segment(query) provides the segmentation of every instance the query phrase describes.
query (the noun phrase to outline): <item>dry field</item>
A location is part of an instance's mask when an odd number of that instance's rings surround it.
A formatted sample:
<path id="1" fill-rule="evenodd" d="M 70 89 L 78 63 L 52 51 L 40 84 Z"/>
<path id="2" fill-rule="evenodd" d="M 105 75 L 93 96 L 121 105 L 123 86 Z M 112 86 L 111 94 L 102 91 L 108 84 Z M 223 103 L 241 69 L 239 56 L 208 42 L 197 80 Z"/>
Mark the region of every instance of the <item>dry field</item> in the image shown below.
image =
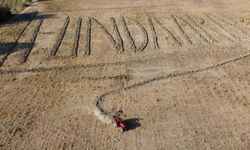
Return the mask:
<path id="1" fill-rule="evenodd" d="M 178 150 L 182 149 L 221 150 L 250 150 L 250 9 L 250 2 L 246 0 L 78 0 L 52 0 L 35 4 L 13 19 L 0 27 L 0 149 L 123 149 L 161 149 Z M 122 133 L 111 125 L 104 124 L 94 113 L 97 100 L 106 113 L 112 114 L 121 109 L 125 114 L 124 118 L 129 124 L 129 131 Z"/>

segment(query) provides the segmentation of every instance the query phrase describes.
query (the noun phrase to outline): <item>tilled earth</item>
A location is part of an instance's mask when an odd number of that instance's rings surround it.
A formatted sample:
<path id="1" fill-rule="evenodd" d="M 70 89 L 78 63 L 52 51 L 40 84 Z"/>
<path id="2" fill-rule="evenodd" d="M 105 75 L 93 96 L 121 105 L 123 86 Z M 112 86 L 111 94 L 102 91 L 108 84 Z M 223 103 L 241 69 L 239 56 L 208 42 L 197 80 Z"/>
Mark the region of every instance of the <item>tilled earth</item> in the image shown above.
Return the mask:
<path id="1" fill-rule="evenodd" d="M 250 3 L 246 0 L 187 0 L 183 1 L 167 0 L 122 0 L 118 1 L 110 0 L 56 0 L 41 2 L 33 5 L 0 28 L 0 149 L 171 149 L 226 149 L 250 149 L 250 31 Z M 119 110 L 123 110 L 124 114 L 123 118 L 129 123 L 129 130 L 122 133 L 111 125 L 107 125 L 99 120 L 94 114 L 96 99 L 104 94 L 102 107 L 111 114 Z"/>

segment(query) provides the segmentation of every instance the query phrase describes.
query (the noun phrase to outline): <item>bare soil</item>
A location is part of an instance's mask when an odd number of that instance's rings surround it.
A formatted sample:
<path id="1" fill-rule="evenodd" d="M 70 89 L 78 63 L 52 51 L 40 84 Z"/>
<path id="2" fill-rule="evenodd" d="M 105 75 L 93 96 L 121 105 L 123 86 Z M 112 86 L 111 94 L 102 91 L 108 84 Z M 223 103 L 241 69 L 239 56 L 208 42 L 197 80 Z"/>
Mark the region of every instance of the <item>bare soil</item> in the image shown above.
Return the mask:
<path id="1" fill-rule="evenodd" d="M 40 2 L 35 4 L 6 24 L 0 27 L 0 149 L 132 149 L 208 149 L 227 150 L 250 149 L 250 44 L 250 2 L 246 0 L 178 0 L 101 0 L 55 0 Z M 102 97 L 102 108 L 112 115 L 115 111 L 122 110 L 125 114 L 124 118 L 129 124 L 129 130 L 122 133 L 116 128 L 101 121 L 94 114 L 97 98 Z"/>

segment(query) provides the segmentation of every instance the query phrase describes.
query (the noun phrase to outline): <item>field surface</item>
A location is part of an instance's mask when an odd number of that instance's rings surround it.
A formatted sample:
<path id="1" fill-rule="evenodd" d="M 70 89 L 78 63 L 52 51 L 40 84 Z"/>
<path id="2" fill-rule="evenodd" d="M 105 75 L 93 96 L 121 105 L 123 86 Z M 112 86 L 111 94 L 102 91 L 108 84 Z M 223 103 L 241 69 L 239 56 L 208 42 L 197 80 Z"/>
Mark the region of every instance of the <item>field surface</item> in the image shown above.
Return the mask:
<path id="1" fill-rule="evenodd" d="M 8 22 L 0 26 L 0 149 L 99 149 L 161 149 L 178 150 L 182 149 L 221 150 L 250 150 L 250 144 L 250 8 L 250 2 L 246 0 L 78 0 L 54 0 L 36 3 Z M 122 133 L 112 125 L 103 123 L 94 113 L 97 100 L 106 112 L 111 115 L 118 110 L 123 110 L 125 119 L 129 126 L 129 130 Z"/>

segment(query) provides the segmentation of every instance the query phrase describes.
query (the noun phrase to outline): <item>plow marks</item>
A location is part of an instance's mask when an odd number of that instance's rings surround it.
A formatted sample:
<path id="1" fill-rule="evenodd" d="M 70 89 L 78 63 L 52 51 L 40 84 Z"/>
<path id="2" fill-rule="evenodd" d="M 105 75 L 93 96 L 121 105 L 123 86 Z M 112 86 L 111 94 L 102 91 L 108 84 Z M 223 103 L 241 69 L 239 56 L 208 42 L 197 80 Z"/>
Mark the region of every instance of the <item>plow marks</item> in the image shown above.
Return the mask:
<path id="1" fill-rule="evenodd" d="M 107 20 L 100 20 L 94 17 L 70 17 L 62 18 L 58 21 L 57 19 L 50 19 L 45 26 L 48 28 L 58 28 L 57 30 L 49 29 L 50 32 L 41 31 L 45 20 L 41 19 L 29 21 L 20 33 L 9 49 L 7 53 L 1 55 L 0 60 L 0 67 L 3 66 L 8 59 L 17 59 L 15 64 L 25 64 L 29 59 L 33 48 L 39 43 L 48 44 L 47 48 L 43 54 L 47 54 L 42 57 L 51 58 L 49 60 L 58 58 L 65 59 L 71 58 L 75 59 L 80 56 L 85 57 L 92 55 L 96 55 L 105 56 L 101 53 L 106 53 L 106 50 L 110 48 L 119 55 L 125 51 L 135 53 L 141 53 L 146 50 L 159 49 L 170 44 L 171 47 L 177 47 L 201 45 L 207 45 L 226 42 L 238 42 L 248 38 L 247 30 L 242 28 L 238 23 L 233 22 L 231 18 L 221 17 L 224 15 L 210 14 L 203 14 L 198 16 L 182 15 L 171 15 L 167 18 L 158 18 L 155 16 L 150 16 L 148 15 L 141 19 L 136 19 L 132 17 L 124 16 L 118 18 L 111 17 Z M 93 52 L 97 46 L 101 47 L 101 51 L 100 54 Z M 52 35 L 49 42 L 46 42 L 46 37 L 48 34 Z M 162 39 L 168 41 L 167 44 L 162 42 Z M 43 33 L 43 37 L 37 38 Z M 104 46 L 95 44 L 103 44 Z M 8 63 L 13 61 L 9 60 Z M 10 56 L 15 55 L 15 57 Z"/>
<path id="2" fill-rule="evenodd" d="M 22 52 L 20 59 L 20 63 L 24 63 L 26 62 L 31 51 L 33 47 L 39 31 L 41 26 L 43 22 L 43 19 L 40 19 L 36 26 L 34 31 L 33 32 L 32 36 L 29 42 L 30 44 L 30 46 L 26 49 L 23 51 Z"/>

